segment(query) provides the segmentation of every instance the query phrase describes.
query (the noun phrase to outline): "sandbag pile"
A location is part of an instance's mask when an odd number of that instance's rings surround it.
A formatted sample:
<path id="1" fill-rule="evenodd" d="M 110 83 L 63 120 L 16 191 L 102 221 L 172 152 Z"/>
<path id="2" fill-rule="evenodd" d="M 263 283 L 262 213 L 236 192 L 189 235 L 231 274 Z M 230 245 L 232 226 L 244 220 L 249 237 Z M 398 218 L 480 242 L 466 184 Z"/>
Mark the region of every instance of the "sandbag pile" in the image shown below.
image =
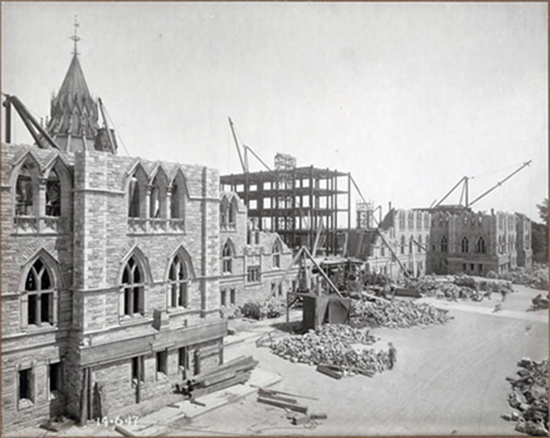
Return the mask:
<path id="1" fill-rule="evenodd" d="M 270 347 L 273 353 L 293 362 L 305 363 L 312 365 L 329 365 L 338 367 L 347 374 L 360 374 L 371 375 L 377 372 L 382 372 L 389 368 L 389 356 L 387 351 L 375 351 L 374 349 L 358 348 L 356 344 L 372 345 L 376 340 L 370 331 L 337 324 L 325 324 L 316 331 L 311 330 L 303 335 L 295 335 L 274 341 Z"/>
<path id="2" fill-rule="evenodd" d="M 505 420 L 517 422 L 515 428 L 518 432 L 536 436 L 547 436 L 549 427 L 548 396 L 548 360 L 537 362 L 527 358 L 523 358 L 517 365 L 521 368 L 517 373 L 519 377 L 508 377 L 507 379 L 514 390 L 508 394 L 508 402 L 511 407 L 516 410 L 510 414 L 506 414 L 502 416 Z"/>
<path id="3" fill-rule="evenodd" d="M 353 301 L 351 313 L 351 325 L 355 327 L 373 327 L 406 328 L 421 325 L 427 326 L 437 324 L 443 324 L 453 318 L 446 310 L 436 308 L 430 304 L 422 303 L 416 303 L 409 301 L 395 300 L 391 301 Z"/>

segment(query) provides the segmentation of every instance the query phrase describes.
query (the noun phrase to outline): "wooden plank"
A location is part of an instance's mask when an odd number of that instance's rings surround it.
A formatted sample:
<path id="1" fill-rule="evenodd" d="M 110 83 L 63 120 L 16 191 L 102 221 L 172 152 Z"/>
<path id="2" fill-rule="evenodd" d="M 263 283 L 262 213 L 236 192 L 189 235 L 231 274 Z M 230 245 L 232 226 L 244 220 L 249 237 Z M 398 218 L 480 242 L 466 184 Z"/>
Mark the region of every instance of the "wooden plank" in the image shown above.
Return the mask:
<path id="1" fill-rule="evenodd" d="M 267 397 L 276 400 L 288 403 L 297 403 L 297 399 L 286 397 L 279 395 L 266 391 L 260 390 L 258 394 L 262 397 Z"/>
<path id="2" fill-rule="evenodd" d="M 332 369 L 319 365 L 316 369 L 317 371 L 321 373 L 329 376 L 333 378 L 338 380 L 342 378 L 342 374 L 338 372 L 332 370 Z"/>
<path id="3" fill-rule="evenodd" d="M 249 386 L 256 388 L 272 393 L 281 394 L 295 397 L 313 400 L 319 400 L 318 398 L 309 396 L 300 395 L 298 394 L 281 391 L 269 388 L 270 389 L 263 388 L 257 385 L 251 385 Z"/>
<path id="4" fill-rule="evenodd" d="M 278 401 L 273 399 L 259 396 L 257 401 L 261 403 L 292 410 L 303 413 L 307 413 L 308 407 L 296 404 L 281 402 L 283 401 Z"/>

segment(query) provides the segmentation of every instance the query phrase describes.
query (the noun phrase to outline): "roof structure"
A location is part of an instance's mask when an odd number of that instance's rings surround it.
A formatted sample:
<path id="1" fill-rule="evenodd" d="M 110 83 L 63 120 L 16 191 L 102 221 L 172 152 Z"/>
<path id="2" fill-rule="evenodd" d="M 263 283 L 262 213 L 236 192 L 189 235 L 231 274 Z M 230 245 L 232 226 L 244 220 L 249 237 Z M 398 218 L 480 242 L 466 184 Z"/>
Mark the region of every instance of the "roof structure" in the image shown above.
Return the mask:
<path id="1" fill-rule="evenodd" d="M 91 96 L 79 61 L 77 52 L 75 51 L 70 65 L 59 92 L 51 99 L 50 120 L 46 129 L 63 151 L 72 152 L 91 149 L 93 150 L 98 130 L 98 110 L 97 103 Z"/>

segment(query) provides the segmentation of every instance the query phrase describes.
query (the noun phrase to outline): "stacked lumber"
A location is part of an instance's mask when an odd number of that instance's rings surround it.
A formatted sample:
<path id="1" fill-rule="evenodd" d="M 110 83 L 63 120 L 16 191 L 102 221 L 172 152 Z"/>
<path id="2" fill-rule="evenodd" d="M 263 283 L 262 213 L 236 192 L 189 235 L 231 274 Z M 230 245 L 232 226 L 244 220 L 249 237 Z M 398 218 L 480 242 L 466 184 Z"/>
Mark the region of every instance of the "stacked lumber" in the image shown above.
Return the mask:
<path id="1" fill-rule="evenodd" d="M 322 370 L 326 370 L 330 367 L 338 367 L 339 373 L 354 374 L 360 374 L 372 376 L 377 372 L 382 372 L 389 368 L 389 356 L 387 351 L 376 351 L 372 349 L 358 349 L 353 346 L 357 344 L 372 345 L 376 340 L 370 331 L 337 324 L 325 324 L 316 331 L 311 330 L 303 335 L 295 335 L 275 341 L 271 344 L 271 351 L 275 354 L 293 362 L 298 362 L 313 365 L 320 365 Z"/>
<path id="2" fill-rule="evenodd" d="M 200 397 L 207 394 L 239 384 L 244 383 L 249 379 L 253 368 L 259 363 L 250 356 L 246 357 L 242 356 L 221 365 L 214 370 L 197 375 L 182 385 L 178 385 L 179 392 L 189 395 L 193 398 Z"/>
<path id="3" fill-rule="evenodd" d="M 394 300 L 392 301 L 352 301 L 351 324 L 355 327 L 375 327 L 406 328 L 421 325 L 427 326 L 437 324 L 443 324 L 453 318 L 446 310 L 438 309 L 431 305 L 424 303 L 416 303 L 409 301 Z"/>
<path id="4" fill-rule="evenodd" d="M 528 358 L 524 358 L 517 364 L 520 369 L 517 373 L 519 377 L 508 377 L 507 379 L 511 384 L 513 391 L 508 394 L 508 402 L 511 407 L 516 410 L 510 414 L 502 415 L 504 419 L 517 422 L 515 428 L 518 432 L 536 436 L 548 436 L 549 432 L 548 391 L 548 359 L 538 362 Z"/>

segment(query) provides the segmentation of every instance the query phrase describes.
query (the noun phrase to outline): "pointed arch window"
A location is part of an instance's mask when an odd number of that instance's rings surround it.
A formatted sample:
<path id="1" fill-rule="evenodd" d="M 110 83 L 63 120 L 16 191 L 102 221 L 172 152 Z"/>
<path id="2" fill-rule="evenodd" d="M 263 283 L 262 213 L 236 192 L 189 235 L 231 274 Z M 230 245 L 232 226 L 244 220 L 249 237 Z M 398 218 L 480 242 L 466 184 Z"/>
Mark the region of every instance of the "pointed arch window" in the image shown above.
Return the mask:
<path id="1" fill-rule="evenodd" d="M 183 259 L 177 254 L 173 259 L 170 266 L 168 282 L 169 284 L 169 294 L 170 292 L 169 303 L 170 307 L 175 308 L 181 307 L 185 308 L 189 307 L 188 287 L 188 269 Z"/>
<path id="2" fill-rule="evenodd" d="M 123 310 L 122 314 L 125 316 L 133 316 L 141 314 L 144 314 L 144 278 L 143 271 L 133 255 L 128 261 L 124 267 L 122 279 L 123 295 L 124 295 Z"/>
<path id="3" fill-rule="evenodd" d="M 60 180 L 58 174 L 54 168 L 49 173 L 46 184 L 46 216 L 61 216 L 61 187 Z"/>
<path id="4" fill-rule="evenodd" d="M 229 240 L 225 244 L 222 251 L 222 273 L 229 274 L 233 272 L 233 264 L 234 250 L 233 246 Z"/>
<path id="5" fill-rule="evenodd" d="M 236 224 L 237 208 L 237 202 L 235 198 L 233 198 L 229 204 L 228 217 L 228 224 L 229 228 L 234 229 L 235 229 Z"/>
<path id="6" fill-rule="evenodd" d="M 183 226 L 184 225 L 186 206 L 187 192 L 184 178 L 181 172 L 178 172 L 175 177 L 171 184 L 170 189 L 170 218 L 179 220 Z"/>
<path id="7" fill-rule="evenodd" d="M 25 290 L 27 297 L 27 324 L 30 325 L 40 326 L 44 324 L 54 325 L 54 293 L 55 295 L 54 283 L 51 270 L 46 265 L 42 259 L 38 258 L 31 267 L 27 275 L 25 282 Z"/>
<path id="8" fill-rule="evenodd" d="M 16 184 L 16 199 L 15 201 L 16 205 L 15 214 L 18 216 L 34 216 L 34 210 L 35 190 L 30 172 L 27 166 L 23 165 L 19 173 Z"/>
<path id="9" fill-rule="evenodd" d="M 443 236 L 441 239 L 440 244 L 440 248 L 441 252 L 448 252 L 448 241 L 447 236 Z"/>
<path id="10" fill-rule="evenodd" d="M 128 216 L 132 218 L 140 218 L 140 202 L 141 198 L 140 189 L 140 185 L 137 178 L 134 176 L 130 178 L 129 191 L 129 209 Z"/>
<path id="11" fill-rule="evenodd" d="M 461 249 L 462 253 L 468 253 L 469 251 L 469 241 L 467 237 L 464 237 L 462 240 L 461 245 Z"/>
<path id="12" fill-rule="evenodd" d="M 476 252 L 479 253 L 484 254 L 486 251 L 485 241 L 483 237 L 480 237 L 477 242 L 476 245 Z"/>
<path id="13" fill-rule="evenodd" d="M 282 251 L 281 246 L 279 240 L 276 240 L 273 246 L 272 251 L 272 262 L 273 268 L 280 268 L 281 266 L 281 253 Z"/>
<path id="14" fill-rule="evenodd" d="M 224 196 L 221 201 L 220 204 L 220 225 L 223 230 L 227 229 L 227 227 L 229 220 L 229 204 L 226 197 Z"/>

